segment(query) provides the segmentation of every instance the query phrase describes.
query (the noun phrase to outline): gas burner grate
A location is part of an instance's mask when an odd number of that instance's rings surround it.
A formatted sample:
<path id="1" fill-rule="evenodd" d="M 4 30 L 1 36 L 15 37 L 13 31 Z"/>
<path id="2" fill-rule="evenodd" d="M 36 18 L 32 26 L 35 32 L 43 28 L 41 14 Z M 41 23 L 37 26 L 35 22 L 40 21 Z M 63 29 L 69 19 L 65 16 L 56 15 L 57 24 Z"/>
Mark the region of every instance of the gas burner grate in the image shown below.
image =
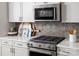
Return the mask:
<path id="1" fill-rule="evenodd" d="M 57 44 L 66 38 L 62 37 L 59 37 L 51 36 L 40 36 L 36 38 L 35 38 L 29 41 L 32 41 L 40 43 L 44 43 L 53 44 Z"/>

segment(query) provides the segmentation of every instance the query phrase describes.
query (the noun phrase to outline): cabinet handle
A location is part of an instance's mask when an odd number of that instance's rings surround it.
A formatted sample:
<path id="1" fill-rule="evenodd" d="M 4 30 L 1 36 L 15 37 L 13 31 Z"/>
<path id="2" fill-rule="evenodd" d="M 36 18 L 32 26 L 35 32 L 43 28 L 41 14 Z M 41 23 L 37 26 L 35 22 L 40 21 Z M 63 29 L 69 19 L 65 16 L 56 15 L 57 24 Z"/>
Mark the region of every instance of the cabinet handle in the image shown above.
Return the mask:
<path id="1" fill-rule="evenodd" d="M 71 52 L 63 51 L 62 52 L 70 54 L 69 53 Z"/>
<path id="2" fill-rule="evenodd" d="M 10 48 L 10 52 L 13 53 L 15 53 L 15 48 Z"/>
<path id="3" fill-rule="evenodd" d="M 19 21 L 22 21 L 22 17 L 19 17 Z"/>
<path id="4" fill-rule="evenodd" d="M 57 46 L 57 51 L 61 51 L 62 50 L 58 47 Z"/>
<path id="5" fill-rule="evenodd" d="M 3 42 L 7 44 L 9 42 Z"/>
<path id="6" fill-rule="evenodd" d="M 13 48 L 13 53 L 15 53 L 15 48 Z"/>
<path id="7" fill-rule="evenodd" d="M 13 53 L 12 49 L 13 50 L 14 49 L 10 48 L 10 52 Z"/>
<path id="8" fill-rule="evenodd" d="M 62 52 L 70 54 L 71 53 L 67 51 L 63 51 L 60 47 L 57 47 L 57 51 L 62 51 Z"/>
<path id="9" fill-rule="evenodd" d="M 24 46 L 22 44 L 18 44 L 20 46 Z"/>

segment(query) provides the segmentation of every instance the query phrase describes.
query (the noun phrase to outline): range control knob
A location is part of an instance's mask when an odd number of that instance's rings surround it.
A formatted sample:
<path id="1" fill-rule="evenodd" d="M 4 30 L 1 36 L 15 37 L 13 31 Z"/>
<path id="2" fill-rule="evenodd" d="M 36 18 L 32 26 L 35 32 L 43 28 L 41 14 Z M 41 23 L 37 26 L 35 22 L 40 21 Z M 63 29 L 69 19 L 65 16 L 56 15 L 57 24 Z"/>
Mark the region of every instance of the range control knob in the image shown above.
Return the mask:
<path id="1" fill-rule="evenodd" d="M 30 44 L 31 47 L 33 47 L 33 44 Z"/>
<path id="2" fill-rule="evenodd" d="M 39 45 L 39 48 L 41 48 L 41 45 Z"/>
<path id="3" fill-rule="evenodd" d="M 27 43 L 27 47 L 28 46 L 31 44 Z"/>
<path id="4" fill-rule="evenodd" d="M 48 46 L 48 49 L 51 49 L 51 46 Z"/>

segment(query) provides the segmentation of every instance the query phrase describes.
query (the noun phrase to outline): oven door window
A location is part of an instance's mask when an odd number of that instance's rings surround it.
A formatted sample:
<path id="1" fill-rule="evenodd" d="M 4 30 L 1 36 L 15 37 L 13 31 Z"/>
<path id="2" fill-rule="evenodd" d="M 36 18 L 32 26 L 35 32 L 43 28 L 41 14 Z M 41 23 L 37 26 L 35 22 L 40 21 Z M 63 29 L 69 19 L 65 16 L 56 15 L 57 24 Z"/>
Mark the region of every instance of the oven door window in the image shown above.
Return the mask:
<path id="1" fill-rule="evenodd" d="M 52 55 L 41 53 L 30 51 L 29 55 L 32 56 L 50 56 Z"/>
<path id="2" fill-rule="evenodd" d="M 36 8 L 35 11 L 35 19 L 41 20 L 39 19 L 48 20 L 52 20 L 50 19 L 55 20 L 56 20 L 57 16 L 56 18 L 56 14 L 57 12 L 55 7 L 52 7 L 48 8 Z"/>

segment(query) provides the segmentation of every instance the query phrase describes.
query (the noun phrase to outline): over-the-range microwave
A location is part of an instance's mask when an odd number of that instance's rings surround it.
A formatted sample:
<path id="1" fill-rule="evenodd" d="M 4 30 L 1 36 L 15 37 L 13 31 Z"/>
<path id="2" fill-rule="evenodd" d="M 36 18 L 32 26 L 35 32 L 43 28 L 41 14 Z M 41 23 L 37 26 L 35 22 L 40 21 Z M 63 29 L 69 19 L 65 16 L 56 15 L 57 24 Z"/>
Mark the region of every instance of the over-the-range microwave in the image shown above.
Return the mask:
<path id="1" fill-rule="evenodd" d="M 34 7 L 34 17 L 35 21 L 60 21 L 60 3 L 56 3 L 52 4 L 49 4 L 37 5 Z"/>

